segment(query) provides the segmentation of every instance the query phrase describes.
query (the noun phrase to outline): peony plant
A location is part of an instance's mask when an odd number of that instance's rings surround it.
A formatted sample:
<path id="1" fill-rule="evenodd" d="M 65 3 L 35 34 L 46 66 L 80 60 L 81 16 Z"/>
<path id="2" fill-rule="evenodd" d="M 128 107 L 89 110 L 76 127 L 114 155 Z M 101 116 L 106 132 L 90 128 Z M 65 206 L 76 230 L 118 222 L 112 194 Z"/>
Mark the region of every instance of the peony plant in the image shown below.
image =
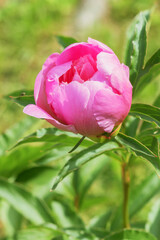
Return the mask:
<path id="1" fill-rule="evenodd" d="M 159 75 L 160 63 L 160 50 L 156 51 L 150 59 L 146 61 L 147 37 L 146 27 L 150 16 L 150 11 L 145 11 L 137 15 L 128 29 L 126 43 L 124 63 L 120 63 L 119 59 L 109 47 L 99 41 L 89 38 L 87 42 L 77 42 L 76 39 L 59 36 L 58 39 L 64 49 L 61 53 L 54 53 L 48 57 L 36 79 L 34 91 L 19 91 L 9 94 L 8 98 L 18 103 L 24 107 L 24 113 L 37 118 L 44 119 L 52 125 L 50 128 L 42 128 L 20 140 L 14 146 L 13 138 L 10 138 L 12 132 L 17 136 L 17 128 L 21 126 L 21 135 L 34 123 L 35 119 L 30 117 L 30 122 L 23 122 L 11 130 L 5 133 L 2 143 L 3 148 L 0 153 L 2 157 L 1 175 L 5 177 L 0 179 L 0 196 L 13 207 L 12 211 L 7 210 L 8 215 L 14 214 L 16 228 L 20 223 L 23 216 L 25 220 L 23 229 L 12 232 L 13 239 L 28 239 L 32 236 L 34 240 L 42 239 L 49 240 L 55 239 L 115 240 L 158 240 L 160 236 L 159 226 L 160 212 L 160 205 L 158 197 L 160 182 L 158 177 L 160 173 L 159 144 L 160 128 L 160 97 L 155 98 L 152 105 L 136 102 L 140 97 L 141 91 Z M 108 163 L 114 161 L 115 158 L 120 165 L 122 174 L 123 200 L 115 199 L 119 208 L 111 208 L 87 222 L 80 213 L 95 204 L 93 209 L 97 209 L 98 199 L 85 199 L 89 188 Z M 149 176 L 134 190 L 130 191 L 130 174 L 132 165 L 137 161 L 144 159 L 156 171 Z M 148 219 L 138 224 L 135 216 L 151 198 L 156 196 L 157 200 L 150 213 Z M 8 146 L 4 139 L 10 139 Z M 5 153 L 12 146 L 14 150 Z M 26 143 L 34 143 L 26 147 Z M 28 221 L 32 223 L 32 227 L 28 225 Z M 40 143 L 42 145 L 35 146 L 35 143 Z M 106 188 L 110 189 L 110 182 Z M 61 158 L 63 165 L 59 164 Z M 6 176 L 10 178 L 6 181 Z M 15 136 L 14 140 L 19 138 Z"/>

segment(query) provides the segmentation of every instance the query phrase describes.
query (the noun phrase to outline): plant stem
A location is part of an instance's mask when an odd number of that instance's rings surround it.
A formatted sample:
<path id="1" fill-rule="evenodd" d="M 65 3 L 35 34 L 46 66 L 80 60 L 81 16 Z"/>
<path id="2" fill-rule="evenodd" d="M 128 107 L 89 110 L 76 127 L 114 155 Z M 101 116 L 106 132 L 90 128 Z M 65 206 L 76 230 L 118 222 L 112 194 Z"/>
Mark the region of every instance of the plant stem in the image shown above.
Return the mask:
<path id="1" fill-rule="evenodd" d="M 130 176 L 128 167 L 128 163 L 122 163 L 122 173 L 123 189 L 123 227 L 126 228 L 130 228 L 129 219 L 129 192 L 130 180 Z"/>

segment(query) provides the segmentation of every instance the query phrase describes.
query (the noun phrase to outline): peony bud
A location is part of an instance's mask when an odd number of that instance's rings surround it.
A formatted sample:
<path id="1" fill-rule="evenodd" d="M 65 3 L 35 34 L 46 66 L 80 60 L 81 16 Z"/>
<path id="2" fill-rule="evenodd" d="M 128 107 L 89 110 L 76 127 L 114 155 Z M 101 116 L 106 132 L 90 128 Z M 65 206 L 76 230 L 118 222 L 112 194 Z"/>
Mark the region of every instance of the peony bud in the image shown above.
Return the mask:
<path id="1" fill-rule="evenodd" d="M 132 86 L 129 80 L 129 70 L 127 66 L 120 63 L 117 57 L 111 49 L 105 45 L 93 39 L 88 38 L 88 43 L 78 43 L 72 44 L 65 49 L 61 54 L 57 53 L 52 54 L 46 61 L 36 79 L 34 91 L 34 96 L 36 105 L 30 104 L 24 108 L 24 113 L 39 118 L 45 119 L 54 126 L 59 129 L 81 134 L 85 136 L 92 137 L 100 136 L 105 133 L 109 133 L 124 120 L 130 110 L 132 98 Z"/>

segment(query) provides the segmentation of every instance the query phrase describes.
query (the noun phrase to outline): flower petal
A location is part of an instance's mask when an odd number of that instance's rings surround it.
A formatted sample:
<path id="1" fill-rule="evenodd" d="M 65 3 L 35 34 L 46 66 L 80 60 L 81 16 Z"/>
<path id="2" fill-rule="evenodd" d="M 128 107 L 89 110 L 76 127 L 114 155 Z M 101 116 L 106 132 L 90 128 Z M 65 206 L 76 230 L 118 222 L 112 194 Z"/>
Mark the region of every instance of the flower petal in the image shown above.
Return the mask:
<path id="1" fill-rule="evenodd" d="M 49 122 L 54 126 L 59 129 L 62 130 L 69 131 L 73 131 L 71 132 L 77 133 L 77 132 L 73 125 L 65 125 L 61 123 L 55 119 L 42 109 L 39 107 L 33 104 L 30 104 L 26 106 L 23 110 L 24 113 L 31 116 L 38 118 L 46 119 Z"/>
<path id="2" fill-rule="evenodd" d="M 90 38 L 88 38 L 88 43 L 93 45 L 95 47 L 96 46 L 100 48 L 101 50 L 102 51 L 103 51 L 114 54 L 114 51 L 113 53 L 112 49 L 109 48 L 109 47 L 102 43 L 94 39 Z"/>
<path id="3" fill-rule="evenodd" d="M 98 48 L 93 47 L 91 44 L 90 44 L 82 42 L 83 43 L 76 43 L 72 44 L 66 48 L 65 49 L 60 55 L 57 59 L 56 63 L 57 65 L 62 64 L 66 62 L 73 61 L 82 57 L 89 54 L 90 54 L 95 60 L 97 55 L 101 50 Z"/>
<path id="4" fill-rule="evenodd" d="M 109 89 L 105 89 L 98 91 L 95 97 L 94 102 L 93 109 L 94 115 L 97 121 L 99 126 L 104 129 L 104 131 L 108 132 L 109 133 L 113 130 L 114 126 L 119 124 L 120 123 L 124 120 L 128 113 L 130 108 L 130 104 L 126 101 L 124 97 L 121 95 L 116 94 L 108 88 Z"/>
<path id="5" fill-rule="evenodd" d="M 106 76 L 111 75 L 112 72 L 114 68 L 119 66 L 120 64 L 119 60 L 118 59 L 115 54 L 105 53 L 107 52 L 102 52 L 97 55 L 97 66 L 98 70 Z"/>

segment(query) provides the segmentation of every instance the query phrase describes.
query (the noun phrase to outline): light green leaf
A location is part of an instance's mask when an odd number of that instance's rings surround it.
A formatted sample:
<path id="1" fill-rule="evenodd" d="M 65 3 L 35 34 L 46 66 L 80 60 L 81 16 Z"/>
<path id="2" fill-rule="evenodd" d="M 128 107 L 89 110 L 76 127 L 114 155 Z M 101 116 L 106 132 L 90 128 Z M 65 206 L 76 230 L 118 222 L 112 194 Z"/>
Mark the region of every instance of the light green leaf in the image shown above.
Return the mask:
<path id="1" fill-rule="evenodd" d="M 160 229 L 159 225 L 160 221 L 160 200 L 158 199 L 154 204 L 151 210 L 151 211 L 148 216 L 148 221 L 147 221 L 145 229 L 150 232 L 157 237 L 158 240 L 160 239 Z"/>
<path id="2" fill-rule="evenodd" d="M 52 224 L 44 225 L 42 225 L 34 227 L 30 228 L 32 227 L 19 231 L 17 235 L 16 234 L 16 239 L 19 240 L 32 240 L 30 239 L 37 240 L 51 240 L 56 239 L 54 240 L 62 239 L 57 236 L 59 236 L 64 232 L 58 229 L 57 228 L 57 227 Z"/>
<path id="3" fill-rule="evenodd" d="M 0 135 L 0 156 L 4 154 L 6 150 L 8 150 L 18 139 L 22 137 L 25 132 L 35 123 L 37 122 L 37 119 L 32 118 L 25 118 L 24 120 L 20 121 L 20 122 L 15 124 L 15 125 L 8 129 L 4 133 Z"/>
<path id="4" fill-rule="evenodd" d="M 34 196 L 29 192 L 24 189 L 19 185 L 14 183 L 10 183 L 10 182 L 3 179 L 0 179 L 0 197 L 4 199 L 10 203 L 13 207 L 27 219 L 31 221 L 32 223 L 37 224 L 41 224 L 47 222 L 54 222 L 54 220 L 50 212 L 50 211 L 43 201 L 38 198 Z"/>
<path id="5" fill-rule="evenodd" d="M 80 139 L 81 137 L 82 136 L 77 134 L 77 135 L 70 132 L 67 132 L 61 131 L 55 128 L 44 128 L 37 130 L 37 131 L 21 140 L 15 145 L 15 147 L 25 143 L 38 142 L 47 142 L 64 144 L 66 146 L 74 146 Z M 81 146 L 85 146 L 87 147 L 93 145 L 93 142 L 87 138 L 82 141 Z"/>
<path id="6" fill-rule="evenodd" d="M 128 229 L 129 230 L 125 229 L 119 232 L 115 233 L 114 233 L 109 236 L 103 239 L 108 240 L 156 240 L 156 238 L 151 234 L 142 230 Z"/>
<path id="7" fill-rule="evenodd" d="M 146 159 L 150 162 L 151 162 L 158 174 L 160 175 L 160 162 L 159 158 L 156 154 L 143 144 L 136 139 L 128 136 L 124 134 L 120 133 L 115 137 L 117 141 L 129 148 L 132 152 L 136 153 L 136 155 L 142 157 Z"/>
<path id="8" fill-rule="evenodd" d="M 72 172 L 79 168 L 84 164 L 96 157 L 97 157 L 106 152 L 118 148 L 118 145 L 114 142 L 110 142 L 112 141 L 105 143 L 102 144 L 100 143 L 95 144 L 92 146 L 88 148 L 83 150 L 77 154 L 72 157 L 65 165 L 62 169 L 57 177 L 54 182 L 52 189 L 55 189 L 57 186 L 63 179 L 65 177 Z"/>
<path id="9" fill-rule="evenodd" d="M 65 48 L 71 44 L 79 42 L 77 40 L 71 37 L 59 36 L 61 35 L 55 37 L 57 38 L 59 44 L 64 48 Z"/>
<path id="10" fill-rule="evenodd" d="M 34 97 L 34 95 L 33 91 L 29 90 L 21 90 L 13 92 L 6 96 L 5 95 L 5 99 L 10 100 L 22 106 L 25 106 L 29 104 L 35 104 Z"/>
<path id="11" fill-rule="evenodd" d="M 71 205 L 69 200 L 65 197 L 64 196 L 59 194 L 53 193 L 53 197 L 54 201 L 52 201 L 51 206 L 52 206 L 52 210 L 54 214 L 54 218 L 55 218 L 58 225 L 64 228 L 79 227 L 84 227 L 84 224 L 82 220 L 76 211 L 74 210 L 73 205 Z"/>
<path id="12" fill-rule="evenodd" d="M 160 125 L 160 108 L 150 105 L 146 104 L 135 103 L 137 104 L 132 104 L 131 109 L 129 114 L 140 118 L 146 121 L 153 122 L 157 124 L 159 127 Z"/>
<path id="13" fill-rule="evenodd" d="M 146 26 L 150 16 L 150 11 L 147 10 L 147 11 L 140 12 L 135 18 L 132 23 L 127 32 L 127 41 L 125 55 L 125 63 L 130 69 L 130 79 L 133 86 L 136 84 L 137 78 L 143 66 L 145 56 L 146 52 Z"/>
<path id="14" fill-rule="evenodd" d="M 160 49 L 158 49 L 154 54 L 147 62 L 144 69 L 144 72 L 148 72 L 153 66 L 159 63 L 160 63 Z"/>

